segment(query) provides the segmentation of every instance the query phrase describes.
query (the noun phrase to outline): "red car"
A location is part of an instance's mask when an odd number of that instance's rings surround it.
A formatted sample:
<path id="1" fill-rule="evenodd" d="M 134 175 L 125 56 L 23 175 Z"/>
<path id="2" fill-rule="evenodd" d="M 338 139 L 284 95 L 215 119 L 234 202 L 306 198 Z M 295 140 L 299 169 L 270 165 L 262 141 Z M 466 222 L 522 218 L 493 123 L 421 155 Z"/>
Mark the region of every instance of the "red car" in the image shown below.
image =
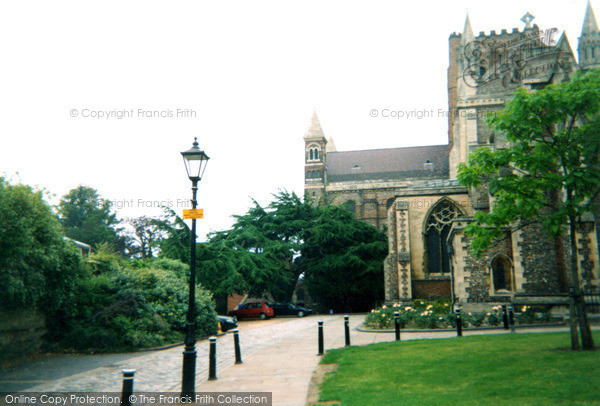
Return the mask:
<path id="1" fill-rule="evenodd" d="M 237 309 L 229 312 L 229 315 L 237 317 L 238 319 L 247 318 L 259 318 L 263 320 L 274 316 L 274 312 L 272 308 L 268 307 L 264 302 L 258 302 L 254 303 L 247 303 L 242 305 Z"/>

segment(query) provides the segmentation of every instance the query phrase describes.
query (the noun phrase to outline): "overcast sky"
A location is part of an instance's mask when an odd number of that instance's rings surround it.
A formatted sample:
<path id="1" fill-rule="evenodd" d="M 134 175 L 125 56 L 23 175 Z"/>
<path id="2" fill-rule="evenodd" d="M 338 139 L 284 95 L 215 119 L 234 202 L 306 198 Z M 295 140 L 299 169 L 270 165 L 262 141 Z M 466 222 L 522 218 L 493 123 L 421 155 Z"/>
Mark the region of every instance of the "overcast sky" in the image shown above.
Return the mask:
<path id="1" fill-rule="evenodd" d="M 566 33 L 575 52 L 587 0 L 537 1 L 280 1 L 13 1 L 0 4 L 0 82 L 0 174 L 14 181 L 46 189 L 58 198 L 79 184 L 88 185 L 113 202 L 120 217 L 158 214 L 156 207 L 162 201 L 180 213 L 191 194 L 180 152 L 189 148 L 195 136 L 211 159 L 199 188 L 199 207 L 205 208 L 205 218 L 198 223 L 199 236 L 232 226 L 231 215 L 245 213 L 252 198 L 267 204 L 271 194 L 282 188 L 303 194 L 303 135 L 315 108 L 326 136 L 332 136 L 338 150 L 348 150 L 443 144 L 447 142 L 447 99 L 448 35 L 462 31 L 467 10 L 474 32 L 525 27 L 520 18 L 529 10 L 542 30 L 555 27 Z M 431 117 L 403 119 L 370 115 L 372 110 L 409 111 L 434 111 Z"/>

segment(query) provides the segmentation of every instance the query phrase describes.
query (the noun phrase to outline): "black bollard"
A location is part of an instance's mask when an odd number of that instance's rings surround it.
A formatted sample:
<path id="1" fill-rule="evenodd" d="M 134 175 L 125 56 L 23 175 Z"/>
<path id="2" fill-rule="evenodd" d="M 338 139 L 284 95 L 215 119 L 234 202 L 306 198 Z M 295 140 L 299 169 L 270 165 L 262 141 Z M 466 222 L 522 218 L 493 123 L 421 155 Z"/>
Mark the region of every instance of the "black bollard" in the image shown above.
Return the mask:
<path id="1" fill-rule="evenodd" d="M 131 397 L 133 393 L 134 374 L 136 370 L 131 369 L 129 370 L 122 370 L 123 376 L 122 393 L 120 402 L 121 406 L 131 406 Z"/>
<path id="2" fill-rule="evenodd" d="M 462 337 L 462 328 L 461 311 L 460 307 L 458 307 L 455 309 L 456 315 L 457 335 L 458 337 Z"/>
<path id="3" fill-rule="evenodd" d="M 503 317 L 503 326 L 505 330 L 508 330 L 509 328 L 509 322 L 508 317 L 507 306 L 506 305 L 502 305 Z"/>
<path id="4" fill-rule="evenodd" d="M 318 321 L 318 354 L 316 355 L 320 356 L 324 354 L 324 348 L 323 329 L 323 321 Z"/>
<path id="5" fill-rule="evenodd" d="M 349 321 L 349 317 L 347 314 L 345 317 L 344 315 L 345 334 L 345 346 L 347 347 L 351 345 L 350 342 L 350 334 Z"/>
<path id="6" fill-rule="evenodd" d="M 512 332 L 516 331 L 514 329 L 514 310 L 513 306 L 509 306 L 508 309 L 508 316 L 510 328 L 510 331 Z"/>
<path id="7" fill-rule="evenodd" d="M 208 380 L 215 380 L 217 379 L 216 372 L 216 352 L 217 338 L 215 337 L 210 337 L 209 340 L 210 344 L 209 351 L 209 367 Z"/>
<path id="8" fill-rule="evenodd" d="M 400 333 L 400 323 L 399 316 L 400 314 L 397 310 L 395 313 L 394 311 L 395 323 L 395 337 L 396 341 L 400 341 L 401 340 Z"/>
<path id="9" fill-rule="evenodd" d="M 238 328 L 233 330 L 234 337 L 235 357 L 235 364 L 242 364 L 241 352 L 240 345 L 239 336 L 239 332 Z"/>

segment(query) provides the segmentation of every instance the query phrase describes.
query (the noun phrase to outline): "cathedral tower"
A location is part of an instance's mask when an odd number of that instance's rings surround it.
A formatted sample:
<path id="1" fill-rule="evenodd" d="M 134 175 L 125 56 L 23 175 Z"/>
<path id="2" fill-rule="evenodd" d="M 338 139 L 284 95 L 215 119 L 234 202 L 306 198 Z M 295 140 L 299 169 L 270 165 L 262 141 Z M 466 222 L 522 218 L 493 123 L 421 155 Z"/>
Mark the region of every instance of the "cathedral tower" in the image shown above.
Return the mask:
<path id="1" fill-rule="evenodd" d="M 317 204 L 324 199 L 326 175 L 325 167 L 327 146 L 327 141 L 315 111 L 312 116 L 311 122 L 304 135 L 305 147 L 305 191 Z"/>
<path id="2" fill-rule="evenodd" d="M 593 10 L 589 1 L 588 2 L 582 28 L 581 36 L 579 37 L 578 52 L 579 65 L 582 70 L 600 68 L 600 32 L 598 28 L 596 19 Z"/>

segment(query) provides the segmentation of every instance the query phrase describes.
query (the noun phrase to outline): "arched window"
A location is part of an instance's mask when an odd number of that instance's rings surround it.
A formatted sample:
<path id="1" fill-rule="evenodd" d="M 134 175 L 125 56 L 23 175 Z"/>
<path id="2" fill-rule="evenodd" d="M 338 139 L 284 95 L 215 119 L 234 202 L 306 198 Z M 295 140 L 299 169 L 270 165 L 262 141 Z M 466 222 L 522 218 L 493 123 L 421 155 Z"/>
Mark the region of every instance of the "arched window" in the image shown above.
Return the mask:
<path id="1" fill-rule="evenodd" d="M 315 159 L 313 157 L 313 149 L 310 149 L 309 152 L 309 159 L 311 160 Z"/>
<path id="2" fill-rule="evenodd" d="M 315 149 L 314 152 L 315 158 L 313 159 L 318 160 L 319 158 L 319 153 L 318 149 Z"/>
<path id="3" fill-rule="evenodd" d="M 502 254 L 497 256 L 492 260 L 491 265 L 493 284 L 494 290 L 497 292 L 502 290 L 509 291 L 513 291 L 512 265 L 509 258 L 505 255 Z"/>
<path id="4" fill-rule="evenodd" d="M 429 273 L 434 274 L 446 274 L 450 272 L 450 261 L 447 244 L 447 239 L 451 226 L 452 220 L 458 216 L 459 212 L 455 205 L 448 201 L 443 201 L 435 206 L 427 219 L 425 233 L 425 242 L 427 253 Z"/>

